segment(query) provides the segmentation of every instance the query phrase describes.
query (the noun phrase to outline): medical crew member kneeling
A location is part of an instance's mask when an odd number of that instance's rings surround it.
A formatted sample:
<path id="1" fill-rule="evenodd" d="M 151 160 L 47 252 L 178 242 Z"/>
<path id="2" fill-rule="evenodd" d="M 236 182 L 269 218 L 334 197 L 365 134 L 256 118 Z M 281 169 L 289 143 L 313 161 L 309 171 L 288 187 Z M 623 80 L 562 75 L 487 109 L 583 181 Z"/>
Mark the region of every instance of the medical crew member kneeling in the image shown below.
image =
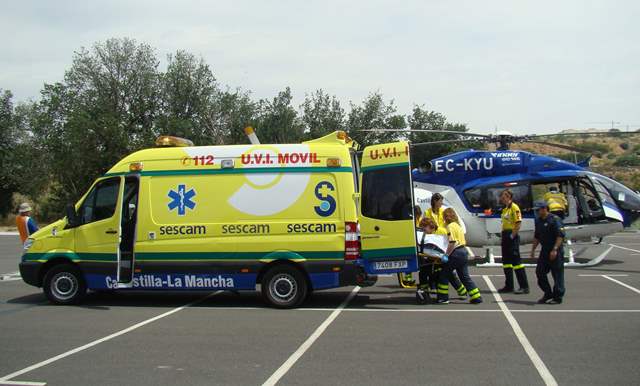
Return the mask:
<path id="1" fill-rule="evenodd" d="M 549 212 L 549 206 L 545 201 L 536 205 L 539 217 L 535 221 L 535 233 L 531 253 L 532 259 L 539 243 L 542 247 L 537 263 L 536 272 L 538 283 L 544 293 L 542 298 L 537 301 L 542 304 L 551 301 L 558 304 L 562 303 L 565 291 L 564 284 L 564 264 L 563 243 L 565 235 L 563 225 L 561 219 L 557 216 Z M 554 280 L 554 286 L 552 290 L 547 276 L 550 271 Z"/>
<path id="2" fill-rule="evenodd" d="M 449 304 L 448 295 L 449 281 L 455 269 L 462 283 L 467 290 L 472 304 L 482 303 L 482 298 L 479 290 L 469 275 L 468 266 L 468 255 L 464 233 L 461 227 L 456 213 L 451 207 L 444 210 L 443 216 L 448 234 L 449 242 L 446 254 L 442 257 L 443 269 L 442 274 L 439 275 L 437 289 L 437 303 L 442 304 Z"/>

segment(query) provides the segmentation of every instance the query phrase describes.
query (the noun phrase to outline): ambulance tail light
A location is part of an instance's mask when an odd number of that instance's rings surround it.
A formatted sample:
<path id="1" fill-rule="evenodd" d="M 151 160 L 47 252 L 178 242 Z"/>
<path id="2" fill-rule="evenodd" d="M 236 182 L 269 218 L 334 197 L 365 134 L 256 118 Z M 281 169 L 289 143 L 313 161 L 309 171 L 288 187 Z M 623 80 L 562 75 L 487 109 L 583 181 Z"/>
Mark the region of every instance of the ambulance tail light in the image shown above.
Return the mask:
<path id="1" fill-rule="evenodd" d="M 360 256 L 360 242 L 358 232 L 358 227 L 356 222 L 345 222 L 345 260 L 357 260 Z"/>

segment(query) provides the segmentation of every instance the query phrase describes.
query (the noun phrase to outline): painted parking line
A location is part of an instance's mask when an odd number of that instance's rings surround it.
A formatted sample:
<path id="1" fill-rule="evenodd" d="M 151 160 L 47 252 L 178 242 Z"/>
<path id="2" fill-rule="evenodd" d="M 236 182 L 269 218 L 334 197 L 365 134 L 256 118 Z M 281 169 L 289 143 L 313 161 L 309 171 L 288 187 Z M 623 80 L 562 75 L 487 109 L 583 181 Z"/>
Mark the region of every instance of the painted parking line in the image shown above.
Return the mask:
<path id="1" fill-rule="evenodd" d="M 171 315 L 191 306 L 195 305 L 211 297 L 223 292 L 224 291 L 216 291 L 205 296 L 199 299 L 181 306 L 159 315 L 148 319 L 129 327 L 102 338 L 93 341 L 89 343 L 58 355 L 25 368 L 1 377 L 0 378 L 0 386 L 11 379 L 32 371 L 82 351 L 130 332 L 151 323 Z M 25 384 L 24 382 L 19 384 Z"/>
<path id="2" fill-rule="evenodd" d="M 349 294 L 347 297 L 329 316 L 293 354 L 263 383 L 263 386 L 271 386 L 276 384 L 291 368 L 297 361 L 311 346 L 322 334 L 327 328 L 345 308 L 348 304 L 355 296 L 361 287 L 355 287 Z"/>
<path id="3" fill-rule="evenodd" d="M 604 275 L 600 274 L 580 274 L 577 276 L 582 277 L 601 277 Z M 627 277 L 630 275 L 626 274 L 608 274 L 608 276 L 613 277 Z"/>
<path id="4" fill-rule="evenodd" d="M 518 340 L 523 347 L 545 384 L 549 386 L 557 386 L 557 382 L 531 344 L 509 309 L 503 301 L 492 282 L 488 276 L 482 276 L 492 293 L 497 303 L 513 330 Z"/>
<path id="5" fill-rule="evenodd" d="M 10 385 L 15 386 L 44 386 L 47 384 L 43 382 L 42 382 L 14 381 L 0 381 L 0 386 Z"/>
<path id="6" fill-rule="evenodd" d="M 610 246 L 624 250 L 633 252 L 638 253 L 640 253 L 640 250 L 628 248 L 613 244 L 609 244 Z"/>
<path id="7" fill-rule="evenodd" d="M 8 273 L 0 274 L 0 282 L 5 282 L 21 280 L 22 278 L 19 272 L 15 271 L 17 272 L 12 272 Z"/>
<path id="8" fill-rule="evenodd" d="M 627 284 L 620 281 L 611 277 L 614 275 L 601 275 L 602 277 L 607 279 L 622 286 L 631 290 L 639 294 L 640 294 L 640 290 Z"/>
<path id="9" fill-rule="evenodd" d="M 341 312 L 348 313 L 368 312 L 377 313 L 381 312 L 402 313 L 500 313 L 504 311 L 497 309 L 458 309 L 436 305 L 426 305 L 425 308 L 403 308 L 399 309 L 389 308 L 344 308 Z M 511 313 L 640 313 L 640 309 L 556 309 L 542 308 L 530 310 L 529 309 L 511 310 Z M 217 307 L 197 307 L 198 310 L 206 309 L 209 310 L 240 311 L 244 310 L 247 311 L 266 310 L 266 307 Z M 289 310 L 286 312 L 331 312 L 337 310 L 334 308 L 298 308 Z M 441 307 L 439 308 L 427 308 L 429 307 Z"/>

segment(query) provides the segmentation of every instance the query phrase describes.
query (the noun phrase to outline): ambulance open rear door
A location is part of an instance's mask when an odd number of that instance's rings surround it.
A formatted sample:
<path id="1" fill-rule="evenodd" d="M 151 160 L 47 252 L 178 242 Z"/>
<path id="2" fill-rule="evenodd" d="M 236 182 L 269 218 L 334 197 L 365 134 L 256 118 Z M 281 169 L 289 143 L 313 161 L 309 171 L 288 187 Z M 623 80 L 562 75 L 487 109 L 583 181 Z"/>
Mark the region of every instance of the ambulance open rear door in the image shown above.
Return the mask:
<path id="1" fill-rule="evenodd" d="M 415 223 L 413 217 L 413 192 L 411 179 L 409 146 L 408 142 L 397 142 L 366 147 L 362 155 L 360 187 L 361 197 L 359 219 L 362 251 L 361 255 L 365 271 L 369 274 L 378 274 L 404 272 L 414 272 L 418 270 L 417 259 Z"/>

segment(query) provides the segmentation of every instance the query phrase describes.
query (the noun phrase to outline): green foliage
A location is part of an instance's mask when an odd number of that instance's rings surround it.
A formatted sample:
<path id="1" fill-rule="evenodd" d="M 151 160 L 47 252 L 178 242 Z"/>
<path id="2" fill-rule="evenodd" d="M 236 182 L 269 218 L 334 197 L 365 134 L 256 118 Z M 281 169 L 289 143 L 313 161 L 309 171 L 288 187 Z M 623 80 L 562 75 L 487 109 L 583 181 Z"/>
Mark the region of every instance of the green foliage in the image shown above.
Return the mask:
<path id="1" fill-rule="evenodd" d="M 558 154 L 553 154 L 550 156 L 557 158 L 573 163 L 577 163 L 582 161 L 585 160 L 591 156 L 591 154 L 585 153 L 556 153 Z"/>
<path id="2" fill-rule="evenodd" d="M 593 142 L 589 141 L 586 141 L 575 145 L 586 152 L 600 156 L 607 153 L 611 151 L 610 147 L 604 143 Z"/>
<path id="3" fill-rule="evenodd" d="M 640 166 L 640 156 L 639 156 L 635 154 L 629 154 L 618 157 L 614 163 L 614 166 L 620 166 L 631 167 Z"/>
<path id="4" fill-rule="evenodd" d="M 337 130 L 345 130 L 345 112 L 338 101 L 335 96 L 330 96 L 320 89 L 309 95 L 306 96 L 304 101 L 301 105 L 302 113 L 302 122 L 305 128 L 305 139 L 312 139 L 321 137 Z"/>
<path id="5" fill-rule="evenodd" d="M 397 141 L 400 137 L 397 132 L 384 132 L 366 131 L 369 130 L 401 130 L 405 128 L 406 124 L 403 116 L 397 114 L 397 110 L 392 100 L 385 102 L 382 95 L 378 92 L 370 94 L 360 105 L 351 103 L 351 110 L 348 115 L 347 122 L 347 131 L 350 137 L 364 147 L 372 144 Z"/>
<path id="6" fill-rule="evenodd" d="M 451 153 L 467 149 L 483 149 L 485 145 L 462 135 L 448 135 L 444 133 L 436 133 L 412 132 L 408 137 L 415 146 L 411 154 L 413 167 L 418 167 L 427 163 L 432 159 Z M 444 130 L 463 133 L 467 131 L 466 125 L 448 123 L 444 115 L 433 111 L 428 111 L 419 106 L 414 106 L 412 114 L 408 116 L 409 129 L 414 130 Z M 419 144 L 424 142 L 443 141 L 454 141 L 453 142 L 438 144 L 431 144 L 420 146 Z"/>
<path id="7" fill-rule="evenodd" d="M 262 99 L 258 102 L 257 115 L 255 122 L 256 133 L 262 143 L 297 143 L 301 141 L 303 137 L 304 127 L 297 115 L 297 111 L 292 107 L 292 96 L 290 88 L 288 87 L 271 100 Z"/>
<path id="8" fill-rule="evenodd" d="M 272 98 L 253 100 L 248 91 L 220 87 L 208 64 L 201 58 L 180 50 L 168 56 L 166 72 L 159 71 L 159 61 L 153 47 L 125 38 L 96 43 L 88 49 L 82 48 L 75 53 L 62 81 L 44 85 L 39 100 L 13 105 L 11 92 L 0 90 L 0 215 L 11 209 L 11 198 L 15 191 L 33 198 L 38 207 L 40 219 L 50 220 L 63 214 L 64 206 L 80 198 L 96 178 L 102 175 L 125 155 L 153 145 L 158 135 L 167 134 L 189 138 L 197 145 L 248 144 L 243 128 L 253 126 L 262 143 L 295 143 L 325 135 L 336 130 L 346 130 L 361 146 L 404 139 L 416 142 L 456 138 L 439 134 L 414 134 L 384 131 L 372 132 L 367 130 L 403 130 L 408 127 L 418 129 L 442 129 L 460 132 L 466 131 L 465 125 L 448 123 L 443 115 L 417 107 L 407 116 L 399 114 L 392 100 L 385 100 L 380 92 L 372 93 L 359 103 L 351 103 L 347 113 L 337 98 L 319 89 L 307 96 L 297 110 L 292 104 L 292 91 L 287 87 Z M 412 153 L 414 165 L 462 148 L 479 147 L 475 142 L 420 147 Z"/>
<path id="9" fill-rule="evenodd" d="M 16 159 L 14 149 L 17 143 L 16 136 L 14 110 L 12 99 L 12 93 L 8 90 L 4 90 L 0 89 L 0 215 L 4 216 L 9 212 L 12 206 L 12 195 L 17 189 L 17 176 L 12 170 L 12 166 Z"/>
<path id="10" fill-rule="evenodd" d="M 609 130 L 610 135 L 617 138 L 622 136 L 623 135 L 620 129 L 613 128 Z"/>
<path id="11" fill-rule="evenodd" d="M 168 55 L 168 65 L 167 70 L 164 74 L 160 74 L 161 108 L 156 124 L 162 133 L 180 136 L 191 139 L 196 145 L 215 144 L 221 144 L 228 135 L 220 125 L 216 124 L 216 114 L 209 108 L 222 97 L 212 72 L 202 58 L 198 59 L 193 55 L 180 50 L 173 55 Z"/>

